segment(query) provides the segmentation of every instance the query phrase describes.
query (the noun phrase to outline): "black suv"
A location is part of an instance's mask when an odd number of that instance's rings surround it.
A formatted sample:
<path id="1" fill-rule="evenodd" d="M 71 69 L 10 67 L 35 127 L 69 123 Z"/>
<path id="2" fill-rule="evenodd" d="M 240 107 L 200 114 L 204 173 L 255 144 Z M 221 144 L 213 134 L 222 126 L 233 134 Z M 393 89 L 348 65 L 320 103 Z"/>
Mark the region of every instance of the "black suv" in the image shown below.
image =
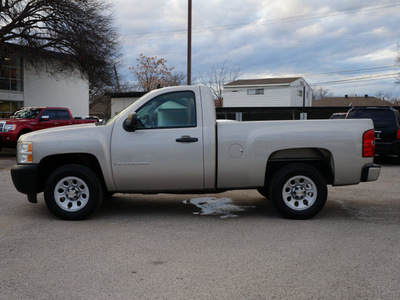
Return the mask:
<path id="1" fill-rule="evenodd" d="M 376 146 L 375 153 L 378 154 L 392 154 L 400 156 L 400 116 L 399 112 L 391 107 L 354 107 L 350 109 L 346 117 L 348 119 L 352 119 L 356 118 L 361 119 L 372 119 L 375 129 Z"/>

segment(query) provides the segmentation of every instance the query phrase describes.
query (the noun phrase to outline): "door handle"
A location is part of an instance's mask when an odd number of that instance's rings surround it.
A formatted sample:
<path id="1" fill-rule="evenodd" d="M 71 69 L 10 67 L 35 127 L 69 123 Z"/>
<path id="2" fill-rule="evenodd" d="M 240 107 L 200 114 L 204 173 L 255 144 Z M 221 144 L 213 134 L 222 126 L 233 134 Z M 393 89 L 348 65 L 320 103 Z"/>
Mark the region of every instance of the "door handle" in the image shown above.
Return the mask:
<path id="1" fill-rule="evenodd" d="M 198 142 L 198 138 L 194 137 L 186 136 L 182 136 L 181 138 L 178 138 L 177 137 L 176 142 L 181 143 L 189 143 Z"/>

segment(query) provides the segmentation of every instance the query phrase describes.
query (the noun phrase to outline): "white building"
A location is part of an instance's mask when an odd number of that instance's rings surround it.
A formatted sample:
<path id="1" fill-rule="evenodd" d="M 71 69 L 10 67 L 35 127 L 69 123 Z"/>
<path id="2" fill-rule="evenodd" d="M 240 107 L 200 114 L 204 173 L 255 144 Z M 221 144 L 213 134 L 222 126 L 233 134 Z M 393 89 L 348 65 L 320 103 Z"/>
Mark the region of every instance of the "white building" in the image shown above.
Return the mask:
<path id="1" fill-rule="evenodd" d="M 61 58 L 59 54 L 52 52 L 43 52 L 43 57 L 47 64 L 43 61 L 42 65 L 34 66 L 27 63 L 21 47 L 16 47 L 12 46 L 11 50 L 7 53 L 6 58 L 0 69 L 0 117 L 5 117 L 17 109 L 24 106 L 58 106 L 70 108 L 71 113 L 75 116 L 85 116 L 89 114 L 89 84 L 87 79 L 82 77 L 80 71 L 60 71 L 59 68 L 55 69 L 54 66 L 61 65 Z"/>
<path id="2" fill-rule="evenodd" d="M 309 84 L 301 77 L 297 77 L 295 78 L 274 78 L 260 79 L 238 80 L 232 82 L 224 85 L 223 92 L 223 107 L 291 107 L 312 106 L 312 93 Z M 305 89 L 305 99 L 303 99 L 303 92 Z"/>
<path id="3" fill-rule="evenodd" d="M 111 97 L 111 117 L 115 116 L 116 115 L 124 109 L 136 101 L 141 97 L 147 93 L 145 92 L 130 92 L 126 93 L 115 93 L 110 95 Z"/>

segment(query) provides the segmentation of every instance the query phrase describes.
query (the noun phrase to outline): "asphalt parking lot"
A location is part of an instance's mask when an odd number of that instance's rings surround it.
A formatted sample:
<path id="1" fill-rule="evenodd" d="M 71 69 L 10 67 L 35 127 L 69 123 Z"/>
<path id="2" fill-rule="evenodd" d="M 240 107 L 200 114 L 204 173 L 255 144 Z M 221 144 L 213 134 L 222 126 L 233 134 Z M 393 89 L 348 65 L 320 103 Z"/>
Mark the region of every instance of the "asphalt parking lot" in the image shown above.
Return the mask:
<path id="1" fill-rule="evenodd" d="M 384 160 L 379 181 L 354 186 L 329 188 L 328 201 L 323 211 L 312 220 L 300 221 L 283 219 L 277 214 L 269 200 L 264 199 L 255 191 L 237 191 L 214 195 L 128 195 L 118 194 L 104 203 L 99 212 L 89 220 L 77 222 L 61 221 L 50 215 L 40 194 L 38 204 L 28 203 L 25 196 L 17 192 L 12 185 L 9 169 L 15 160 L 14 153 L 2 150 L 0 157 L 0 299 L 274 299 L 400 299 L 400 162 Z"/>

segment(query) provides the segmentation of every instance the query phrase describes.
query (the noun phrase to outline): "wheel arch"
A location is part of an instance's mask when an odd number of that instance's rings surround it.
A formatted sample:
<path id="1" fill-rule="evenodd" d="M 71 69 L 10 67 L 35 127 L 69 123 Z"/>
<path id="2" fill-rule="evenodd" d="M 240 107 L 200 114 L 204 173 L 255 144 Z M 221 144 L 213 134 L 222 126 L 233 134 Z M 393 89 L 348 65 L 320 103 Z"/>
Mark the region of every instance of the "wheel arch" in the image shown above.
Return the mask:
<path id="1" fill-rule="evenodd" d="M 101 181 L 102 186 L 105 187 L 105 182 L 102 170 L 100 164 L 98 160 L 94 155 L 86 153 L 69 153 L 67 154 L 63 154 L 51 155 L 43 158 L 40 162 L 38 167 L 39 175 L 39 190 L 43 191 L 47 179 L 53 171 L 63 166 L 72 164 L 79 165 L 86 167 L 95 173 Z"/>
<path id="2" fill-rule="evenodd" d="M 326 149 L 320 148 L 292 148 L 290 149 L 278 150 L 270 155 L 267 162 L 265 176 L 265 186 L 268 187 L 270 183 L 272 178 L 279 170 L 287 165 L 294 163 L 301 163 L 309 165 L 313 167 L 319 171 L 324 178 L 327 184 L 332 184 L 334 180 L 334 162 L 333 157 L 330 151 Z"/>
<path id="3" fill-rule="evenodd" d="M 26 127 L 22 129 L 18 132 L 17 138 L 18 136 L 17 141 L 18 139 L 21 135 L 26 134 L 32 132 L 32 129 Z"/>

